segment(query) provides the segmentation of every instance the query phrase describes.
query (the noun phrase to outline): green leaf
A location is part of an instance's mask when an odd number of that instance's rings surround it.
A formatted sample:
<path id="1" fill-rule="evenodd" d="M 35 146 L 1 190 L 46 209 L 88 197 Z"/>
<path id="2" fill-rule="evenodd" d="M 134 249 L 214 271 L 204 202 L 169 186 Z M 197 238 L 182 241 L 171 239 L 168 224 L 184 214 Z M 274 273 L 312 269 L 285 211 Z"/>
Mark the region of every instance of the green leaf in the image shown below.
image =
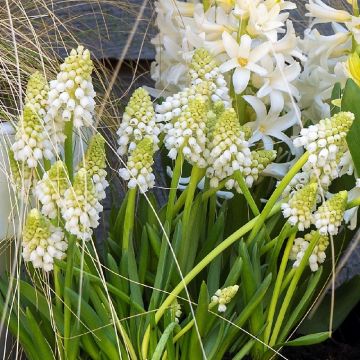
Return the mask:
<path id="1" fill-rule="evenodd" d="M 106 323 L 102 321 L 92 307 L 83 300 L 81 298 L 81 318 L 82 322 L 86 325 L 89 330 L 94 332 L 93 335 L 95 341 L 101 350 L 111 359 L 115 360 L 119 359 L 119 355 L 116 346 L 115 347 L 116 342 L 113 336 L 109 336 L 109 326 L 103 327 L 109 323 L 109 317 Z M 78 306 L 79 296 L 72 290 L 66 287 L 65 291 L 68 292 L 69 296 L 74 307 Z"/>
<path id="2" fill-rule="evenodd" d="M 38 291 L 32 286 L 24 281 L 20 280 L 20 292 L 21 296 L 29 301 L 49 323 L 51 323 L 53 317 L 55 321 L 56 325 L 60 332 L 63 332 L 63 316 L 54 305 L 51 310 L 51 316 L 50 314 L 48 301 L 43 294 Z"/>
<path id="3" fill-rule="evenodd" d="M 341 111 L 348 111 L 352 112 L 355 116 L 355 120 L 347 136 L 347 141 L 350 152 L 352 156 L 357 173 L 360 173 L 360 150 L 359 146 L 360 132 L 360 100 L 359 102 L 360 94 L 360 89 L 358 85 L 351 79 L 349 79 L 346 84 L 343 95 L 341 105 Z"/>
<path id="4" fill-rule="evenodd" d="M 158 259 L 160 257 L 161 245 L 161 240 L 159 236 L 155 230 L 154 231 L 153 227 L 148 224 L 146 224 L 146 227 L 150 243 L 154 252 Z"/>
<path id="5" fill-rule="evenodd" d="M 161 356 L 164 351 L 165 347 L 166 347 L 167 341 L 169 337 L 172 333 L 174 329 L 177 324 L 178 323 L 174 322 L 170 324 L 169 324 L 165 330 L 160 338 L 155 350 L 151 359 L 154 360 L 161 360 Z"/>
<path id="6" fill-rule="evenodd" d="M 141 237 L 140 255 L 139 258 L 139 271 L 138 269 L 139 277 L 139 282 L 142 284 L 146 283 L 145 282 L 146 274 L 148 270 L 150 265 L 149 252 L 150 251 L 149 244 L 148 236 L 146 228 L 146 226 L 143 226 L 143 229 Z M 144 289 L 142 286 L 141 290 L 143 293 Z"/>
<path id="7" fill-rule="evenodd" d="M 258 288 L 252 297 L 247 302 L 245 307 L 238 316 L 233 322 L 237 326 L 231 326 L 229 330 L 219 348 L 214 359 L 221 360 L 228 349 L 239 335 L 239 331 L 241 334 L 241 328 L 244 324 L 254 312 L 266 294 L 271 282 L 272 276 L 273 275 L 269 274 Z M 245 266 L 243 271 L 245 271 Z"/>
<path id="8" fill-rule="evenodd" d="M 199 337 L 203 338 L 207 324 L 208 319 L 209 315 L 208 309 L 209 303 L 209 296 L 206 284 L 203 282 L 200 289 L 200 293 L 197 307 L 195 312 L 195 316 L 197 328 L 194 326 L 191 333 L 190 348 L 189 346 L 190 351 L 189 358 L 195 358 L 202 359 L 202 354 L 201 347 L 199 341 Z"/>
<path id="9" fill-rule="evenodd" d="M 329 332 L 320 332 L 322 333 L 317 333 L 303 336 L 291 341 L 285 343 L 281 345 L 283 345 L 295 347 L 302 346 L 306 346 L 316 344 L 318 344 L 325 341 L 330 338 L 330 336 Z"/>
<path id="10" fill-rule="evenodd" d="M 291 330 L 296 324 L 300 319 L 308 308 L 308 306 L 311 300 L 318 283 L 321 277 L 323 271 L 323 267 L 320 268 L 316 273 L 312 275 L 308 283 L 307 288 L 305 292 L 300 294 L 300 299 L 296 307 L 291 312 L 291 314 L 284 327 L 283 327 L 279 336 L 279 342 L 283 342 L 286 338 Z"/>
<path id="11" fill-rule="evenodd" d="M 42 359 L 47 360 L 45 359 L 53 360 L 55 357 L 50 346 L 46 340 L 37 322 L 34 317 L 29 308 L 27 308 L 26 311 L 26 315 L 28 322 L 29 328 L 31 332 L 31 337 L 39 354 L 41 354 Z"/>
<path id="12" fill-rule="evenodd" d="M 335 293 L 336 305 L 334 309 L 333 330 L 335 331 L 341 324 L 360 300 L 360 276 L 358 275 L 337 288 Z M 304 321 L 298 331 L 303 334 L 310 334 L 316 332 L 324 332 L 328 330 L 331 305 L 331 294 L 328 293 L 312 318 Z"/>
<path id="13" fill-rule="evenodd" d="M 19 341 L 28 357 L 35 360 L 38 359 L 40 360 L 34 344 L 31 339 L 30 335 L 26 330 L 24 324 L 18 320 L 17 316 L 12 312 L 10 314 L 10 309 L 5 309 L 5 305 L 2 296 L 0 296 L 0 317 L 2 317 L 4 313 L 6 313 L 7 325 L 10 331 Z"/>
<path id="14" fill-rule="evenodd" d="M 331 99 L 332 101 L 335 100 L 341 99 L 342 93 L 341 85 L 340 83 L 336 83 L 334 87 L 332 92 Z M 340 112 L 340 108 L 332 103 L 331 104 L 331 116 L 335 115 L 336 113 Z"/>

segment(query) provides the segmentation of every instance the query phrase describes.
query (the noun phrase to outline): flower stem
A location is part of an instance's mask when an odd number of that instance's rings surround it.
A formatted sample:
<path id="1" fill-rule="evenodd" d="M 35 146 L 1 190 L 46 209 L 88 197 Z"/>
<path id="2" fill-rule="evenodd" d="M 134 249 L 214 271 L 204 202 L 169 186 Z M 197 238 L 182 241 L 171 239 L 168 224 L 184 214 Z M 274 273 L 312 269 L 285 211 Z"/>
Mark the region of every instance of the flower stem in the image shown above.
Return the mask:
<path id="1" fill-rule="evenodd" d="M 71 120 L 65 123 L 65 127 L 64 132 L 66 136 L 64 147 L 65 159 L 65 163 L 67 168 L 70 181 L 71 182 L 73 182 L 74 173 L 73 164 L 73 121 L 71 118 Z"/>
<path id="2" fill-rule="evenodd" d="M 309 152 L 307 152 L 301 156 L 301 157 L 294 165 L 284 177 L 279 184 L 269 199 L 260 215 L 257 219 L 256 223 L 251 232 L 249 236 L 248 242 L 252 241 L 258 233 L 275 204 L 276 202 L 281 196 L 285 189 L 293 178 L 301 169 L 307 161 L 309 156 Z"/>
<path id="3" fill-rule="evenodd" d="M 317 233 L 311 243 L 306 250 L 303 258 L 299 266 L 296 270 L 282 303 L 272 334 L 269 344 L 272 348 L 276 343 L 277 337 L 281 329 L 281 326 L 285 316 L 287 310 L 289 306 L 301 276 L 306 267 L 308 263 L 308 260 L 320 237 L 320 233 Z"/>
<path id="4" fill-rule="evenodd" d="M 155 323 L 158 323 L 168 307 L 170 306 L 176 298 L 191 281 L 207 266 L 219 255 L 235 242 L 242 237 L 252 229 L 257 222 L 259 216 L 250 221 L 235 232 L 222 242 L 200 261 L 183 279 L 173 290 L 168 296 L 162 304 L 155 314 Z M 142 352 L 143 360 L 147 358 L 150 336 L 150 325 L 149 325 L 144 335 L 142 346 Z M 273 216 L 281 210 L 281 203 L 274 206 L 269 213 L 268 216 L 269 217 Z"/>
<path id="5" fill-rule="evenodd" d="M 234 175 L 233 175 L 238 184 L 240 188 L 240 189 L 249 205 L 250 208 L 255 216 L 259 215 L 261 213 L 260 212 L 246 184 L 243 176 L 241 172 L 239 171 L 235 171 Z"/>
<path id="6" fill-rule="evenodd" d="M 193 201 L 196 189 L 199 182 L 204 175 L 205 171 L 195 166 L 192 169 L 191 175 L 186 198 L 185 203 L 184 210 L 182 218 L 182 222 L 183 226 L 182 239 L 180 246 L 179 255 L 179 264 L 184 271 L 187 258 L 187 252 L 189 248 L 190 230 L 189 226 L 191 211 L 193 205 Z"/>
<path id="7" fill-rule="evenodd" d="M 173 218 L 175 201 L 177 192 L 177 189 L 182 171 L 183 161 L 184 161 L 182 151 L 180 151 L 176 159 L 171 184 L 167 206 L 166 215 L 166 221 L 167 221 L 169 225 L 169 229 L 171 229 L 171 223 Z"/>
<path id="8" fill-rule="evenodd" d="M 291 250 L 296 234 L 297 233 L 293 233 L 289 238 L 283 255 L 278 274 L 277 276 L 270 304 L 267 319 L 267 325 L 265 329 L 264 336 L 264 341 L 266 344 L 269 342 L 274 316 L 280 293 L 281 286 L 285 273 L 286 268 Z"/>
<path id="9" fill-rule="evenodd" d="M 71 289 L 72 285 L 73 266 L 74 260 L 74 254 L 76 242 L 76 238 L 74 235 L 70 235 L 69 238 L 67 256 L 67 264 L 65 273 L 64 294 L 64 351 L 66 355 L 69 350 L 69 345 L 71 329 L 71 298 L 65 288 Z"/>
<path id="10" fill-rule="evenodd" d="M 352 0 L 352 2 L 353 12 L 354 16 L 359 16 L 359 9 L 358 0 Z"/>
<path id="11" fill-rule="evenodd" d="M 132 239 L 133 230 L 134 226 L 135 210 L 135 204 L 136 200 L 137 188 L 133 188 L 135 189 L 129 189 L 126 207 L 123 235 L 122 243 L 122 247 L 123 251 L 128 251 L 129 247 L 129 244 Z"/>

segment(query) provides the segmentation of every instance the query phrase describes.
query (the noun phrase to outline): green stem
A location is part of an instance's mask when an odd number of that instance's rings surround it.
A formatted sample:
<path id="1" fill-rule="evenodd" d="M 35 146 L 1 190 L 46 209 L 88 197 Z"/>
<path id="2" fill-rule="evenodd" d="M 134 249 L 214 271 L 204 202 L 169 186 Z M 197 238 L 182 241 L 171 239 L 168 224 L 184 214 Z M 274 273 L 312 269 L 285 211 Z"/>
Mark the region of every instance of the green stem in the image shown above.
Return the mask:
<path id="1" fill-rule="evenodd" d="M 71 297 L 69 296 L 69 292 L 65 291 L 67 288 L 71 289 L 72 287 L 73 265 L 74 261 L 74 252 L 76 244 L 76 238 L 74 235 L 70 235 L 69 237 L 67 255 L 67 264 L 65 273 L 64 292 L 64 351 L 66 355 L 69 350 L 69 346 L 71 330 Z"/>
<path id="2" fill-rule="evenodd" d="M 352 0 L 353 14 L 358 17 L 359 15 L 359 9 L 358 0 Z"/>
<path id="3" fill-rule="evenodd" d="M 288 263 L 289 256 L 292 248 L 296 233 L 295 233 L 290 236 L 285 249 L 282 259 L 278 274 L 276 280 L 269 308 L 267 319 L 267 325 L 265 329 L 264 336 L 264 341 L 266 344 L 269 342 L 274 316 L 280 293 L 281 286 L 285 273 L 286 267 Z"/>
<path id="4" fill-rule="evenodd" d="M 267 243 L 263 246 L 262 247 L 260 251 L 260 256 L 262 256 L 272 249 L 273 249 L 276 244 L 278 240 L 278 237 L 275 237 L 274 239 Z"/>
<path id="5" fill-rule="evenodd" d="M 189 222 L 190 218 L 191 210 L 196 189 L 199 182 L 204 175 L 204 170 L 194 166 L 191 173 L 190 181 L 188 186 L 188 190 L 186 198 L 185 203 L 183 218 L 183 226 L 186 233 L 187 226 Z"/>
<path id="6" fill-rule="evenodd" d="M 207 266 L 219 255 L 235 242 L 242 237 L 252 229 L 256 223 L 259 217 L 259 216 L 250 221 L 235 232 L 222 242 L 198 263 L 183 279 L 173 290 L 168 296 L 162 304 L 155 314 L 155 323 L 158 323 L 168 307 L 170 306 L 176 298 L 191 281 Z M 150 336 L 150 325 L 149 325 L 144 335 L 142 345 L 142 352 L 143 360 L 147 358 Z M 273 216 L 281 210 L 281 203 L 275 205 L 271 211 L 269 212 L 268 217 Z"/>
<path id="7" fill-rule="evenodd" d="M 61 310 L 62 304 L 62 300 L 61 302 L 62 296 L 61 285 L 59 281 L 60 270 L 57 264 L 54 264 L 54 279 L 55 297 L 55 301 L 57 309 Z"/>
<path id="8" fill-rule="evenodd" d="M 186 188 L 181 194 L 176 202 L 175 202 L 173 210 L 173 217 L 176 216 L 184 205 L 185 203 L 188 191 L 188 188 Z"/>
<path id="9" fill-rule="evenodd" d="M 180 245 L 179 254 L 179 264 L 184 271 L 187 258 L 188 258 L 187 254 L 188 248 L 189 250 L 188 243 L 190 238 L 189 234 L 191 229 L 189 227 L 192 205 L 193 207 L 193 201 L 198 184 L 201 179 L 204 175 L 205 171 L 195 166 L 192 169 L 190 180 L 187 190 L 187 194 L 185 202 L 184 210 L 182 218 L 182 225 L 183 223 L 182 230 L 183 228 L 182 235 L 182 240 Z"/>
<path id="10" fill-rule="evenodd" d="M 279 184 L 267 202 L 263 210 L 258 218 L 256 223 L 251 232 L 249 236 L 248 242 L 251 242 L 259 232 L 270 212 L 274 206 L 276 202 L 282 195 L 285 189 L 293 178 L 301 169 L 307 161 L 309 156 L 307 151 L 295 164 L 284 177 Z"/>
<path id="11" fill-rule="evenodd" d="M 205 201 L 214 195 L 216 195 L 217 192 L 222 190 L 228 180 L 229 179 L 223 179 L 216 188 L 211 188 L 205 191 L 202 195 L 202 201 Z"/>
<path id="12" fill-rule="evenodd" d="M 70 181 L 73 182 L 74 173 L 73 162 L 73 121 L 71 118 L 71 120 L 65 123 L 65 126 L 64 133 L 66 136 L 64 147 L 65 159 L 65 163 L 67 168 Z"/>
<path id="13" fill-rule="evenodd" d="M 173 217 L 174 213 L 174 209 L 177 191 L 178 186 L 180 177 L 181 177 L 182 169 L 184 159 L 183 156 L 182 151 L 180 151 L 176 159 L 171 184 L 167 206 L 166 215 L 166 219 L 169 225 L 169 229 L 171 229 L 171 224 Z"/>
<path id="14" fill-rule="evenodd" d="M 241 172 L 239 171 L 235 171 L 234 175 L 233 175 L 235 180 L 236 180 L 240 188 L 240 189 L 249 205 L 250 208 L 255 216 L 259 216 L 260 212 L 255 201 L 250 192 L 247 186 L 243 176 Z"/>
<path id="15" fill-rule="evenodd" d="M 282 324 L 286 313 L 290 304 L 295 291 L 301 276 L 305 268 L 308 264 L 308 260 L 320 237 L 319 233 L 317 233 L 305 252 L 304 256 L 299 266 L 296 270 L 286 294 L 279 312 L 269 344 L 272 348 L 276 343 L 277 337 L 281 329 Z"/>
<path id="16" fill-rule="evenodd" d="M 123 251 L 128 251 L 129 247 L 129 244 L 132 239 L 134 225 L 135 213 L 135 206 L 136 200 L 137 188 L 133 188 L 128 190 L 128 195 L 127 200 L 126 209 L 123 232 L 122 247 Z"/>
<path id="17" fill-rule="evenodd" d="M 294 276 L 295 272 L 296 272 L 296 268 L 291 268 L 291 269 L 286 276 L 281 286 L 280 293 L 281 295 L 283 292 L 287 287 Z"/>
<path id="18" fill-rule="evenodd" d="M 193 318 L 188 324 L 184 327 L 174 336 L 173 341 L 174 344 L 186 333 L 193 327 L 195 322 Z M 217 304 L 213 302 L 211 302 L 208 307 L 208 309 L 209 311 L 213 309 Z"/>
<path id="19" fill-rule="evenodd" d="M 357 206 L 360 206 L 360 197 L 358 198 L 357 198 L 353 200 L 349 201 L 346 208 L 347 210 L 353 208 Z"/>

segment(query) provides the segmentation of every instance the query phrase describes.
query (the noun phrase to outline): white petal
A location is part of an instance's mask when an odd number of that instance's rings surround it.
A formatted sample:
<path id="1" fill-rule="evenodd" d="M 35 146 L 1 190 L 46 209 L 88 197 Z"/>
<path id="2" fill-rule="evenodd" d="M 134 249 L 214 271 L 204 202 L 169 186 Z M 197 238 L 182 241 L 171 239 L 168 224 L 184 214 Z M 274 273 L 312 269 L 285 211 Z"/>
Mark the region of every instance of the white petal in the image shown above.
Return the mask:
<path id="1" fill-rule="evenodd" d="M 237 58 L 238 57 L 248 59 L 250 54 L 252 40 L 250 36 L 246 34 L 242 36 L 240 42 L 240 46 L 238 46 Z"/>
<path id="2" fill-rule="evenodd" d="M 269 53 L 271 48 L 271 44 L 269 41 L 258 46 L 253 50 L 251 52 L 249 56 L 249 62 L 254 63 L 258 62 L 258 61 L 264 57 Z"/>
<path id="3" fill-rule="evenodd" d="M 219 68 L 220 72 L 224 73 L 229 71 L 237 67 L 239 67 L 239 63 L 238 63 L 237 59 L 233 58 L 234 59 L 231 59 L 222 64 L 221 65 Z"/>
<path id="4" fill-rule="evenodd" d="M 251 105 L 255 112 L 257 116 L 257 120 L 261 121 L 260 122 L 266 118 L 267 114 L 266 108 L 264 104 L 260 99 L 255 96 L 254 96 L 247 95 L 243 96 L 244 100 L 248 102 Z"/>
<path id="5" fill-rule="evenodd" d="M 222 35 L 223 44 L 226 51 L 230 58 L 237 58 L 237 56 L 239 45 L 233 37 L 227 32 L 223 32 Z"/>
<path id="6" fill-rule="evenodd" d="M 249 82 L 250 78 L 250 72 L 248 69 L 244 68 L 236 68 L 233 75 L 233 82 L 235 93 L 238 94 L 242 93 L 246 88 Z"/>

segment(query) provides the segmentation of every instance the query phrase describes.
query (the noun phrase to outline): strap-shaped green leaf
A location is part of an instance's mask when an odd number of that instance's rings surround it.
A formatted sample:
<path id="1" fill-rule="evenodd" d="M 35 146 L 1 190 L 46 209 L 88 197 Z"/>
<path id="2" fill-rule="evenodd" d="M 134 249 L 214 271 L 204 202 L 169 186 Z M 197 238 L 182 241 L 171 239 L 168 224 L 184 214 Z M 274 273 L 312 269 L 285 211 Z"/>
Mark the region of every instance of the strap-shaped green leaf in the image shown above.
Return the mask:
<path id="1" fill-rule="evenodd" d="M 151 359 L 154 360 L 160 360 L 166 346 L 168 338 L 173 331 L 175 327 L 178 324 L 175 322 L 171 323 L 170 323 L 165 330 L 160 338 L 155 350 Z"/>
<path id="2" fill-rule="evenodd" d="M 349 79 L 346 84 L 343 94 L 341 105 L 341 111 L 350 111 L 355 115 L 355 119 L 352 126 L 349 131 L 347 137 L 347 141 L 348 145 L 357 173 L 360 174 L 360 149 L 359 145 L 360 131 L 360 89 L 358 85 L 351 79 Z"/>

